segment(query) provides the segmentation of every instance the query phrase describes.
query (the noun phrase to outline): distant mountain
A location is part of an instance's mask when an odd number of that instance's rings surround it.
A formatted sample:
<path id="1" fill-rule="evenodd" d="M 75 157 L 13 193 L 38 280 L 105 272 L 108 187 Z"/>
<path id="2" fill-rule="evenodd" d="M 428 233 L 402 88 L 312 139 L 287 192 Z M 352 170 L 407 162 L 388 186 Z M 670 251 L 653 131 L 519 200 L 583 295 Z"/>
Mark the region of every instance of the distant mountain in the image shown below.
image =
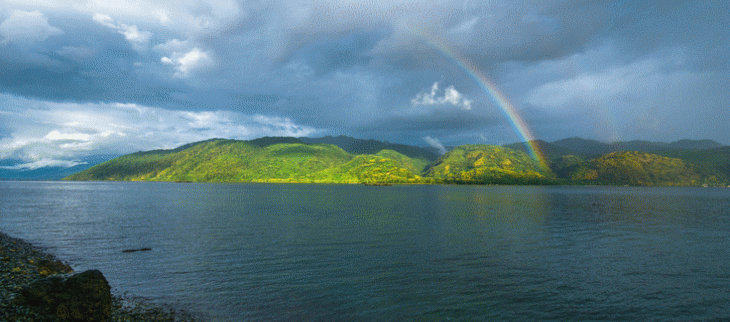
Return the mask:
<path id="1" fill-rule="evenodd" d="M 312 144 L 330 144 L 339 147 L 349 153 L 356 154 L 375 154 L 383 150 L 392 150 L 402 154 L 411 158 L 421 158 L 430 162 L 436 160 L 440 155 L 436 149 L 419 147 L 373 140 L 356 139 L 351 137 L 343 136 L 332 137 L 332 135 L 318 138 L 299 138 L 303 143 Z"/>
<path id="2" fill-rule="evenodd" d="M 683 140 L 679 140 L 668 144 L 670 149 L 711 149 L 723 147 L 720 143 L 712 140 L 689 140 L 685 139 Z"/>
<path id="3" fill-rule="evenodd" d="M 658 142 L 639 141 L 615 142 L 610 144 L 613 151 L 632 151 L 653 152 L 663 150 L 697 149 L 695 150 L 717 148 L 723 146 L 717 142 L 710 140 L 691 140 L 685 139 L 670 143 Z"/>
<path id="4" fill-rule="evenodd" d="M 287 143 L 298 143 L 300 144 L 305 143 L 301 139 L 293 137 L 264 137 L 260 138 L 247 141 L 249 143 L 256 146 L 261 147 L 265 147 L 276 144 Z"/>
<path id="5" fill-rule="evenodd" d="M 550 159 L 555 158 L 566 155 L 576 154 L 575 152 L 567 148 L 563 147 L 550 143 L 540 140 L 533 140 L 535 141 L 530 141 L 532 145 L 536 146 L 545 157 Z M 505 145 L 503 146 L 505 147 L 529 153 L 527 145 L 523 142 L 524 143 L 516 143 Z"/>
<path id="6" fill-rule="evenodd" d="M 552 141 L 552 145 L 563 148 L 567 150 L 572 154 L 583 156 L 595 156 L 605 154 L 611 152 L 610 146 L 606 143 L 600 142 L 595 140 L 591 140 L 579 138 L 570 138 L 561 140 L 553 142 Z"/>
<path id="7" fill-rule="evenodd" d="M 566 149 L 573 154 L 583 156 L 598 156 L 613 152 L 624 151 L 630 151 L 653 152 L 667 150 L 696 149 L 696 150 L 723 147 L 720 143 L 710 140 L 681 140 L 670 143 L 658 142 L 653 142 L 637 140 L 633 141 L 621 141 L 610 143 L 606 143 L 598 141 L 578 138 L 569 138 L 553 142 L 552 145 Z"/>
<path id="8" fill-rule="evenodd" d="M 659 150 L 668 148 L 669 144 L 661 142 L 653 142 L 637 140 L 632 141 L 618 142 L 609 143 L 608 145 L 611 152 L 624 151 L 632 151 L 651 152 Z"/>

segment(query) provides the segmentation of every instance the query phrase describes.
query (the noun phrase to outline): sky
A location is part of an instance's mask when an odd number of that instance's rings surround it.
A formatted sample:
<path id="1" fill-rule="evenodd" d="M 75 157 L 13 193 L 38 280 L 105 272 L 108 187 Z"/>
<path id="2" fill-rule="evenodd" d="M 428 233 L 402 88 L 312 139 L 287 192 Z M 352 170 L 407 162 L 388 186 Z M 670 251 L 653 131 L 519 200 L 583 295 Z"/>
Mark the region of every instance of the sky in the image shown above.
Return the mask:
<path id="1" fill-rule="evenodd" d="M 78 165 L 84 157 L 173 147 L 210 138 L 251 139 L 266 136 L 309 136 L 341 135 L 438 148 L 463 144 L 505 144 L 534 139 L 550 141 L 576 137 L 608 142 L 638 140 L 669 142 L 681 139 L 710 139 L 730 145 L 730 14 L 730 1 L 550 1 L 416 1 L 410 0 L 328 1 L 30 0 L 0 0 L 0 161 L 12 160 L 14 170 Z"/>

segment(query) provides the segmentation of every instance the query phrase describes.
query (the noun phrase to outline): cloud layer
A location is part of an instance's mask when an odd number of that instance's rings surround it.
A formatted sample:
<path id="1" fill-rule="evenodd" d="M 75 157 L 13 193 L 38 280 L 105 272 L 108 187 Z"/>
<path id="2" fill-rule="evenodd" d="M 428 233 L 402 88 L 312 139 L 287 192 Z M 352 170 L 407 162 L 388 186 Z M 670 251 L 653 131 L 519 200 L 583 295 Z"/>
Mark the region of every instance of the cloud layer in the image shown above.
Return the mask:
<path id="1" fill-rule="evenodd" d="M 0 24 L 0 44 L 6 44 L 12 42 L 27 45 L 35 44 L 45 40 L 52 36 L 63 34 L 61 30 L 48 24 L 47 18 L 39 11 L 26 12 L 21 10 L 14 10 L 11 15 Z"/>
<path id="2" fill-rule="evenodd" d="M 124 154 L 138 151 L 163 148 L 172 148 L 188 143 L 213 138 L 251 139 L 266 136 L 307 136 L 319 132 L 314 128 L 295 124 L 290 119 L 258 115 L 248 115 L 227 111 L 199 111 L 169 110 L 132 104 L 108 103 L 51 103 L 14 97 L 0 94 L 0 103 L 6 106 L 0 126 L 8 133 L 0 141 L 0 159 L 16 159 L 24 162 L 14 167 L 18 169 L 52 165 L 71 166 L 77 164 L 78 157 L 96 153 L 113 154 Z"/>
<path id="3" fill-rule="evenodd" d="M 575 136 L 603 140 L 644 140 L 711 139 L 730 145 L 730 137 L 723 120 L 730 119 L 728 86 L 730 82 L 730 1 L 643 1 L 639 2 L 509 1 L 294 1 L 84 1 L 62 2 L 5 0 L 0 13 L 0 126 L 1 158 L 20 158 L 32 163 L 43 159 L 72 162 L 77 155 L 165 147 L 211 136 L 246 137 L 278 133 L 341 134 L 423 145 L 425 136 L 449 146 L 477 142 L 499 144 L 522 140 L 494 100 L 464 67 L 472 66 L 503 91 L 537 138 L 550 141 Z M 184 124 L 198 124 L 195 118 L 211 118 L 207 129 Z M 156 143 L 140 133 L 159 134 L 164 140 Z M 106 126 L 102 129 L 82 120 L 89 118 Z M 74 122 L 84 123 L 87 128 L 70 126 Z"/>

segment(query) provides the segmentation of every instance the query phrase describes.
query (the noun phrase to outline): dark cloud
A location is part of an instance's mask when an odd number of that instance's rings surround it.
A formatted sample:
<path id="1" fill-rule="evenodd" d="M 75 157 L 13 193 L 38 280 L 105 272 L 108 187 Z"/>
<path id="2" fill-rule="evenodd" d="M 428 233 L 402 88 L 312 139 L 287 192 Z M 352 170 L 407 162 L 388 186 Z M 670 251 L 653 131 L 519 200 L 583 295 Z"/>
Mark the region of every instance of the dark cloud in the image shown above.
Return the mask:
<path id="1" fill-rule="evenodd" d="M 62 104 L 72 104 L 97 117 L 112 104 L 130 104 L 163 115 L 176 115 L 177 127 L 145 125 L 144 129 L 161 137 L 200 138 L 200 129 L 183 126 L 185 115 L 237 115 L 228 119 L 253 126 L 260 133 L 276 133 L 274 124 L 285 124 L 290 133 L 342 134 L 424 145 L 424 136 L 449 146 L 465 143 L 508 143 L 524 140 L 502 108 L 475 73 L 487 76 L 521 116 L 536 138 L 554 140 L 574 136 L 605 140 L 708 138 L 730 145 L 730 136 L 720 120 L 730 119 L 727 109 L 730 47 L 730 1 L 474 1 L 274 1 L 138 1 L 135 6 L 101 1 L 78 7 L 8 1 L 8 7 L 0 10 L 0 94 L 7 98 L 0 105 L 0 113 L 24 124 L 41 124 L 9 102 L 22 101 L 43 110 L 70 111 Z M 62 135 L 103 135 L 55 122 L 24 132 L 6 122 L 0 126 L 0 146 L 15 151 L 13 138 L 21 135 L 39 141 L 55 130 Z M 76 152 L 60 153 L 63 144 L 48 145 L 49 138 L 32 152 L 67 159 Z M 240 128 L 234 131 L 231 122 L 214 122 L 208 133 L 245 136 Z M 114 118 L 120 120 L 135 113 L 117 113 Z M 195 135 L 187 136 L 175 131 L 194 131 Z M 261 122 L 249 119 L 256 116 L 268 118 Z M 153 121 L 166 124 L 164 116 Z M 56 152 L 42 152 L 50 145 Z M 435 82 L 439 90 L 431 94 Z"/>
<path id="2" fill-rule="evenodd" d="M 336 70 L 348 69 L 357 66 L 366 65 L 371 58 L 366 53 L 372 49 L 383 36 L 378 32 L 363 32 L 349 34 L 339 38 L 329 39 L 324 39 L 300 49 L 293 53 L 288 62 L 300 61 L 308 65 L 318 75 Z"/>

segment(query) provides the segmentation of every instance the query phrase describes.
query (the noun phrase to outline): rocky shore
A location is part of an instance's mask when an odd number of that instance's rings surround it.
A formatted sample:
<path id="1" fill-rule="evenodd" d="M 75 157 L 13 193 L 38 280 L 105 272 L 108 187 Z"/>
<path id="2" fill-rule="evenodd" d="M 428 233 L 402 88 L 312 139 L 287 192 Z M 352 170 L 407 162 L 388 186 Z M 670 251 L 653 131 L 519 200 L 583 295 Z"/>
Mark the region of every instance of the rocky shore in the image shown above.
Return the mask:
<path id="1" fill-rule="evenodd" d="M 37 285 L 51 285 L 55 283 L 55 288 L 68 288 L 65 283 L 74 283 L 85 275 L 98 276 L 102 275 L 96 271 L 89 271 L 75 275 L 71 267 L 39 248 L 19 239 L 10 237 L 0 232 L 0 321 L 67 321 L 75 319 L 60 318 L 58 313 L 50 312 L 48 308 L 28 300 L 36 291 L 30 289 Z M 112 294 L 110 308 L 105 315 L 110 316 L 100 321 L 199 321 L 199 319 L 184 311 L 156 304 L 152 304 L 140 299 Z M 43 294 L 37 297 L 48 301 L 48 295 Z M 57 298 L 51 297 L 51 302 L 60 302 Z M 103 283 L 107 283 L 101 276 Z M 98 320 L 89 318 L 85 320 Z"/>

